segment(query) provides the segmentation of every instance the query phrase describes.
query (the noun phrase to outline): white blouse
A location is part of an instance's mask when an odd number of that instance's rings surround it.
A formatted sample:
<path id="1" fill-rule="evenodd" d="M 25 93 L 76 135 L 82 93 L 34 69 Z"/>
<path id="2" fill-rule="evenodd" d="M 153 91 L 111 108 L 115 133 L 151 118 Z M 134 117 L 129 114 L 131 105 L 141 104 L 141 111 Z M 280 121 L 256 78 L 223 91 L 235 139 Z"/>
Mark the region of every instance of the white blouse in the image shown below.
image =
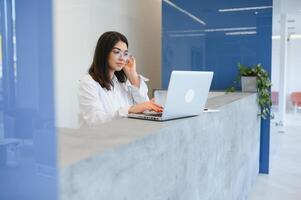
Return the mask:
<path id="1" fill-rule="evenodd" d="M 80 80 L 78 93 L 80 114 L 79 112 L 79 124 L 81 127 L 86 126 L 94 126 L 98 124 L 108 122 L 122 117 L 126 117 L 128 113 L 129 108 L 134 104 L 141 103 L 149 100 L 147 93 L 148 91 L 147 85 L 144 82 L 149 80 L 140 75 L 139 74 L 140 83 L 140 87 L 132 86 L 128 79 L 125 83 L 120 83 L 115 75 L 114 75 L 112 80 L 114 87 L 110 90 L 101 87 L 99 83 L 94 80 L 88 73 Z"/>

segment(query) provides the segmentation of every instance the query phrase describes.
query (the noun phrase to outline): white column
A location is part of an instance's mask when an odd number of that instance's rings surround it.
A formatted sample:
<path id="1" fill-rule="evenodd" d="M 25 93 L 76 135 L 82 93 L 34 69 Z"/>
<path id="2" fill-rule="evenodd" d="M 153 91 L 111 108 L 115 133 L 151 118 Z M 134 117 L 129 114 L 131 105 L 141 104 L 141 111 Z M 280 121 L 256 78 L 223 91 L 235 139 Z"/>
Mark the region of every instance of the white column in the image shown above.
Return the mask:
<path id="1" fill-rule="evenodd" d="M 281 31 L 280 36 L 281 36 L 280 47 L 280 68 L 279 73 L 280 71 L 279 82 L 279 125 L 284 125 L 285 123 L 286 103 L 286 81 L 287 61 L 287 45 L 288 41 L 287 22 L 287 18 L 286 14 L 282 14 L 281 16 L 280 23 L 280 27 Z"/>

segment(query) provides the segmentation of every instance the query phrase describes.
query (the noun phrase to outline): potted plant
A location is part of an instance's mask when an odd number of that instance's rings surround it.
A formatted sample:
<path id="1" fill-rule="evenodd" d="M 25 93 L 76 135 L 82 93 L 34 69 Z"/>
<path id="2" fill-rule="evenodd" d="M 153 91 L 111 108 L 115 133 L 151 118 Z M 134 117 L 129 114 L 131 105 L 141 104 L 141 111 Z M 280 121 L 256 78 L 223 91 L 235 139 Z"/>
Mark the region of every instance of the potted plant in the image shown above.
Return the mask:
<path id="1" fill-rule="evenodd" d="M 259 115 L 260 116 L 264 119 L 265 119 L 272 116 L 270 112 L 270 108 L 272 104 L 270 91 L 271 83 L 269 76 L 267 72 L 262 66 L 261 64 L 257 64 L 253 66 L 249 67 L 246 66 L 239 63 L 238 64 L 238 80 L 241 80 L 242 87 L 242 91 L 245 92 L 258 92 L 258 103 L 261 109 L 261 111 Z M 226 92 L 232 92 L 236 89 L 233 87 L 231 87 L 226 90 Z"/>

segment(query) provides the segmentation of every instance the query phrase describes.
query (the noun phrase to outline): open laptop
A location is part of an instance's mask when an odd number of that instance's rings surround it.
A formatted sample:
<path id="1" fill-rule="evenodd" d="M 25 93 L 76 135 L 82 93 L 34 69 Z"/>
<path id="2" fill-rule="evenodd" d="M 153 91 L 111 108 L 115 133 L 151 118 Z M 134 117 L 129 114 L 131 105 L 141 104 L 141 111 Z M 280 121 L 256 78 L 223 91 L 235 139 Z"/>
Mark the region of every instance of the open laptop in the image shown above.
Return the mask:
<path id="1" fill-rule="evenodd" d="M 128 114 L 128 117 L 149 120 L 162 121 L 199 115 L 201 113 L 202 113 L 206 103 L 209 91 L 213 76 L 213 72 L 197 71 L 172 71 L 168 88 L 166 100 L 164 105 L 164 109 L 162 113 L 147 112 L 140 114 Z"/>

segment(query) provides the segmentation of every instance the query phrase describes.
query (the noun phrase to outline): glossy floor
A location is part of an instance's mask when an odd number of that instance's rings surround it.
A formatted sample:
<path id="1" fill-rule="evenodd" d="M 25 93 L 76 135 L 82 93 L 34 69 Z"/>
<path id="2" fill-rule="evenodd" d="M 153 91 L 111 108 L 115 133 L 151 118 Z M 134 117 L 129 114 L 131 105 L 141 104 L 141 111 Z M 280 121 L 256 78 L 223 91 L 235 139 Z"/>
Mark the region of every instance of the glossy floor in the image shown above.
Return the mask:
<path id="1" fill-rule="evenodd" d="M 275 125 L 275 122 L 271 124 L 271 142 L 270 173 L 267 175 L 260 174 L 257 179 L 252 192 L 249 199 L 252 200 L 301 200 L 301 112 L 299 109 L 298 113 L 293 113 L 287 114 L 286 119 L 286 125 L 282 128 Z"/>

